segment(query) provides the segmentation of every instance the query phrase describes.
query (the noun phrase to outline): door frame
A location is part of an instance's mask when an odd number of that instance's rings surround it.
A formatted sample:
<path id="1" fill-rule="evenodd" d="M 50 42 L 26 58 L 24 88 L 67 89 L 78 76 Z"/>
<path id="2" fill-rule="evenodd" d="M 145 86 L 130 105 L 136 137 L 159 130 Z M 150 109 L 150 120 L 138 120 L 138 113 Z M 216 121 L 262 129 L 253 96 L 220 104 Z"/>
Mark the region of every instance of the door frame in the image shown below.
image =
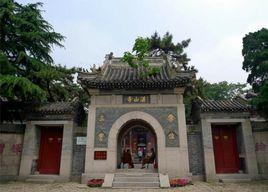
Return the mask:
<path id="1" fill-rule="evenodd" d="M 215 170 L 217 174 L 230 174 L 238 173 L 240 168 L 238 147 L 237 142 L 237 125 L 233 124 L 218 124 L 210 126 L 212 127 L 212 139 L 214 152 L 215 166 Z M 234 162 L 236 165 L 237 172 L 235 172 L 227 171 L 227 169 L 229 168 L 225 167 L 226 162 L 224 160 L 226 156 L 224 155 L 227 155 L 226 150 L 224 150 L 223 141 L 222 136 L 227 133 L 224 131 L 231 131 L 228 133 L 232 134 L 230 136 L 234 145 L 233 147 L 232 145 L 232 152 L 231 156 L 233 157 Z M 219 141 L 217 142 L 220 142 L 218 146 L 215 146 L 216 142 L 214 139 L 215 135 L 213 134 L 217 131 L 219 135 Z M 218 155 L 220 150 L 220 158 L 221 162 L 217 162 L 216 157 Z M 219 164 L 223 164 L 221 168 Z"/>
<path id="2" fill-rule="evenodd" d="M 22 155 L 21 156 L 21 161 L 20 165 L 19 178 L 24 179 L 28 176 L 35 175 L 35 169 L 33 170 L 34 167 L 36 167 L 36 163 L 34 163 L 38 157 L 40 137 L 39 133 L 40 127 L 46 126 L 47 127 L 59 126 L 63 126 L 63 135 L 62 144 L 61 159 L 60 172 L 58 177 L 64 180 L 68 181 L 71 174 L 72 167 L 73 151 L 73 130 L 75 126 L 75 122 L 72 120 L 51 120 L 39 120 L 27 121 L 24 135 Z"/>
<path id="3" fill-rule="evenodd" d="M 45 136 L 47 136 L 45 132 L 47 131 L 51 131 L 51 129 L 54 129 L 55 132 L 59 132 L 56 134 L 60 134 L 61 136 L 61 144 L 59 153 L 59 165 L 56 171 L 58 173 L 40 173 L 43 174 L 53 174 L 58 175 L 60 174 L 61 160 L 62 151 L 63 141 L 63 130 L 64 130 L 63 126 L 48 126 L 50 127 L 45 126 L 41 126 L 40 129 L 40 142 L 38 158 L 37 171 L 40 172 L 40 168 L 42 163 L 43 163 L 45 154 Z"/>
<path id="4" fill-rule="evenodd" d="M 245 175 L 248 175 L 248 177 L 254 179 L 258 174 L 258 170 L 256 156 L 254 148 L 254 144 L 250 119 L 248 118 L 248 114 L 240 115 L 239 118 L 230 118 L 231 114 L 232 115 L 237 117 L 237 114 L 230 113 L 226 114 L 226 113 L 217 115 L 213 114 L 214 116 L 210 114 L 203 114 L 201 117 L 201 127 L 202 131 L 203 151 L 204 155 L 205 175 L 206 181 L 218 181 L 218 179 L 231 178 L 229 179 L 235 178 L 239 178 L 240 173 L 228 174 L 217 174 L 215 170 L 215 164 L 213 146 L 211 124 L 240 124 L 242 132 L 241 133 L 241 139 L 243 139 L 243 144 L 244 150 L 246 171 Z"/>

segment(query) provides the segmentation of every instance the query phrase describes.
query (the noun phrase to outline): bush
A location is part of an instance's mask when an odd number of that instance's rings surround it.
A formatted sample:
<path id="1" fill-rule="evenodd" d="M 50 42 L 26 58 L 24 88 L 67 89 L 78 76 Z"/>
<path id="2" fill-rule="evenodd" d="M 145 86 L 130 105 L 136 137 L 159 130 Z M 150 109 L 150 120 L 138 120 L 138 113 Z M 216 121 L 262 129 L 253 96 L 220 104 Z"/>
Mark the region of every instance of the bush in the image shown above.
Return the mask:
<path id="1" fill-rule="evenodd" d="M 182 187 L 187 185 L 191 183 L 190 182 L 189 180 L 185 178 L 180 178 L 182 179 L 174 178 L 176 179 L 171 179 L 170 182 L 170 186 L 173 187 Z"/>
<path id="2" fill-rule="evenodd" d="M 92 187 L 101 187 L 104 181 L 104 179 L 92 179 L 87 182 L 87 186 Z"/>

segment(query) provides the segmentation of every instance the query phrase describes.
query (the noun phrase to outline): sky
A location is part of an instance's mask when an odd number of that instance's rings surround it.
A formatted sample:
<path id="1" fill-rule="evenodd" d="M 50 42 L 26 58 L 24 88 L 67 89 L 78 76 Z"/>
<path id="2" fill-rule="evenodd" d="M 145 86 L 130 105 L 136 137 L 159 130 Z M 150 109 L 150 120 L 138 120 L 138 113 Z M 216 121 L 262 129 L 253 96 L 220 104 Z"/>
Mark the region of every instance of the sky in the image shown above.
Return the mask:
<path id="1" fill-rule="evenodd" d="M 174 42 L 178 42 L 190 38 L 191 42 L 185 51 L 191 60 L 189 64 L 195 66 L 198 70 L 197 77 L 201 77 L 210 82 L 215 82 L 226 81 L 235 83 L 238 82 L 245 83 L 248 75 L 242 68 L 243 57 L 242 56 L 242 40 L 244 36 L 250 32 L 254 32 L 264 27 L 268 28 L 268 0 L 112 0 L 38 0 L 44 3 L 42 9 L 44 18 L 53 26 L 55 31 L 60 33 L 66 37 L 63 43 L 66 48 L 61 48 L 55 47 L 52 54 L 55 63 L 65 65 L 69 67 L 82 67 L 88 69 L 94 64 L 101 65 L 106 54 L 113 52 L 114 56 L 121 57 L 125 51 L 130 51 L 133 45 L 134 41 L 138 36 L 147 37 L 152 35 L 156 31 L 162 36 L 168 31 L 173 34 Z M 25 4 L 39 1 L 26 0 L 18 0 L 19 3 Z"/>

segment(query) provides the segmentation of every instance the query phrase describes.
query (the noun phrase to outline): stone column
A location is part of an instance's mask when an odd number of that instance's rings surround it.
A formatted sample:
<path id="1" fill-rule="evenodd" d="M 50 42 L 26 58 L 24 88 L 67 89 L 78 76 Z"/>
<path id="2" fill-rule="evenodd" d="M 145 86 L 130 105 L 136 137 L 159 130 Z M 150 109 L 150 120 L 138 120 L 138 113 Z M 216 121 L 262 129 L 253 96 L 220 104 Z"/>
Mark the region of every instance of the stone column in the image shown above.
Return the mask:
<path id="1" fill-rule="evenodd" d="M 36 138 L 36 126 L 32 124 L 29 122 L 27 122 L 26 125 L 25 133 L 24 134 L 23 147 L 22 151 L 20 168 L 19 172 L 19 176 L 22 178 L 26 176 L 29 176 L 31 173 L 32 162 L 36 155 Z"/>
<path id="2" fill-rule="evenodd" d="M 255 147 L 252 132 L 251 124 L 249 119 L 247 119 L 243 122 L 242 123 L 242 133 L 245 147 L 246 163 L 248 174 L 251 175 L 252 178 L 257 177 L 258 172 L 256 156 L 255 149 Z"/>
<path id="3" fill-rule="evenodd" d="M 204 161 L 205 167 L 206 181 L 214 181 L 216 178 L 215 162 L 214 157 L 213 145 L 212 136 L 211 123 L 207 122 L 206 119 L 202 119 L 201 121 L 202 131 L 203 144 L 204 154 Z"/>
<path id="4" fill-rule="evenodd" d="M 75 123 L 71 122 L 63 125 L 63 137 L 62 144 L 61 159 L 60 170 L 60 174 L 58 175 L 65 177 L 69 177 L 71 176 L 72 158 L 73 139 L 73 128 L 74 124 Z"/>
<path id="5" fill-rule="evenodd" d="M 89 106 L 88 115 L 87 134 L 87 143 L 86 148 L 85 167 L 85 171 L 82 177 L 82 182 L 84 183 L 87 178 L 94 168 L 93 162 L 94 160 L 94 143 L 95 127 L 95 123 L 96 109 L 95 105 L 91 105 Z"/>
<path id="6" fill-rule="evenodd" d="M 185 107 L 183 103 L 179 104 L 178 105 L 178 110 L 177 108 L 178 118 L 178 124 L 179 142 L 180 160 L 179 165 L 180 163 L 180 170 L 181 174 L 180 175 L 186 176 L 190 176 L 189 163 L 188 147 L 187 138 L 186 120 L 185 113 Z M 182 103 L 182 100 L 181 101 Z"/>

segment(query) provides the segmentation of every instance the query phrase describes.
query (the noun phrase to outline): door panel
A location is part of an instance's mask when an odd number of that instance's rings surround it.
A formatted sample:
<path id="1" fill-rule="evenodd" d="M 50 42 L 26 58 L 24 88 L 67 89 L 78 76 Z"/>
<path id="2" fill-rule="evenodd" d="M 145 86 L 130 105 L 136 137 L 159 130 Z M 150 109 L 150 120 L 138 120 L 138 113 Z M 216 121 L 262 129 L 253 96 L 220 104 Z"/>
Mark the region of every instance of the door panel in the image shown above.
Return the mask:
<path id="1" fill-rule="evenodd" d="M 39 156 L 39 173 L 44 174 L 59 174 L 60 167 L 61 153 L 62 145 L 62 141 L 63 129 L 60 127 L 45 127 L 41 129 L 41 138 Z"/>
<path id="2" fill-rule="evenodd" d="M 213 144 L 214 148 L 214 155 L 215 159 L 216 173 L 237 173 L 239 170 L 239 157 L 237 147 L 236 134 L 236 130 L 234 126 L 224 125 L 218 125 L 212 127 Z"/>

